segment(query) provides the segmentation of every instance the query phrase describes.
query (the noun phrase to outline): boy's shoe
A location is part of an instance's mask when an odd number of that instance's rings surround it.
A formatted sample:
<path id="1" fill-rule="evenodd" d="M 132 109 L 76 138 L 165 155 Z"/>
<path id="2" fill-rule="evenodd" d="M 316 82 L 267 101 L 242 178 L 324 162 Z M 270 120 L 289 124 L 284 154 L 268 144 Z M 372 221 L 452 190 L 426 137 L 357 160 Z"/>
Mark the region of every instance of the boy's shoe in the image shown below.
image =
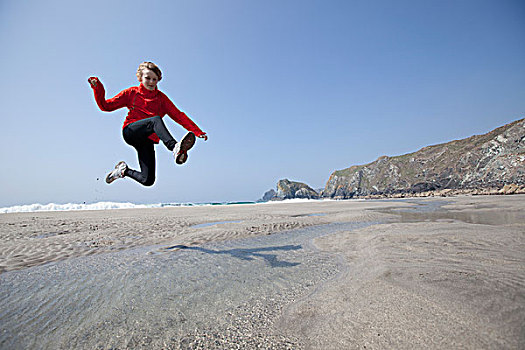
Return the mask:
<path id="1" fill-rule="evenodd" d="M 196 138 L 194 133 L 192 132 L 188 132 L 182 139 L 181 141 L 176 144 L 173 150 L 174 157 L 177 164 L 184 164 L 187 160 L 188 156 L 187 153 L 193 146 L 195 142 Z"/>
<path id="2" fill-rule="evenodd" d="M 109 184 L 119 178 L 123 178 L 125 170 L 127 170 L 127 165 L 124 161 L 120 161 L 115 167 L 115 170 L 114 170 L 108 174 L 106 178 L 106 182 Z"/>

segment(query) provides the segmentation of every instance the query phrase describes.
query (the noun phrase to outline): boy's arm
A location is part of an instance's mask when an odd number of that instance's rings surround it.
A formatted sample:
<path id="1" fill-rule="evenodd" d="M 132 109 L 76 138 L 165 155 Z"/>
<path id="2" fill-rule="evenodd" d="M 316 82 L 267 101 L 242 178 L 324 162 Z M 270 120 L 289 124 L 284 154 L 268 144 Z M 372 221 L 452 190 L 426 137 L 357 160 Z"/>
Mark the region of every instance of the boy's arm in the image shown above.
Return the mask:
<path id="1" fill-rule="evenodd" d="M 196 136 L 207 140 L 207 134 L 201 130 L 185 113 L 179 110 L 167 96 L 163 95 L 164 103 L 168 115 L 176 122 L 182 126 L 189 131 L 192 131 Z"/>
<path id="2" fill-rule="evenodd" d="M 128 89 L 124 90 L 111 99 L 105 100 L 105 90 L 103 85 L 100 80 L 96 77 L 89 77 L 88 81 L 93 89 L 95 99 L 97 104 L 102 111 L 106 111 L 108 112 L 113 111 L 128 105 L 128 97 L 129 99 Z"/>

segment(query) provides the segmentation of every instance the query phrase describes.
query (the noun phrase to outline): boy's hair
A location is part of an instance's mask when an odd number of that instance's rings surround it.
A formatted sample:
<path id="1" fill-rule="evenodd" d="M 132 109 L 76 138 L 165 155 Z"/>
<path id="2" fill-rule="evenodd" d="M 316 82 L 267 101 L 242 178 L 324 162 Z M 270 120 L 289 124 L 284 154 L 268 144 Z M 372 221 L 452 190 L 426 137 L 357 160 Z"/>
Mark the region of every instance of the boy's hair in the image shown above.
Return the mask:
<path id="1" fill-rule="evenodd" d="M 144 62 L 139 65 L 139 66 L 136 74 L 139 81 L 141 80 L 143 74 L 143 70 L 146 69 L 152 70 L 158 77 L 158 81 L 162 80 L 162 73 L 160 69 L 157 65 L 152 62 Z"/>

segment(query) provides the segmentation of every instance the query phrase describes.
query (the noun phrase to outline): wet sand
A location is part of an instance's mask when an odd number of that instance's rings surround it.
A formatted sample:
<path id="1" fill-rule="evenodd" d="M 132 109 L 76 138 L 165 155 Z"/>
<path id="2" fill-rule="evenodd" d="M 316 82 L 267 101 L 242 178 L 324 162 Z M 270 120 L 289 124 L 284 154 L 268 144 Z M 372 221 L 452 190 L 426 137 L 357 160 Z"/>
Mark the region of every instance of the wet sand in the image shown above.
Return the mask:
<path id="1" fill-rule="evenodd" d="M 251 205 L 206 206 L 200 207 L 176 207 L 141 209 L 127 209 L 96 211 L 44 212 L 0 214 L 0 272 L 15 270 L 74 257 L 111 252 L 135 247 L 162 244 L 174 244 L 192 245 L 264 235 L 315 225 L 337 222 L 373 221 L 384 216 L 377 212 L 370 212 L 364 209 L 392 206 L 380 202 L 350 201 L 329 201 L 323 202 L 274 203 Z"/>
<path id="2" fill-rule="evenodd" d="M 65 321 L 61 335 L 67 342 L 49 343 L 64 348 L 73 341 L 77 348 L 111 347 L 176 348 L 210 348 L 239 347 L 335 349 L 350 348 L 525 348 L 525 196 L 517 195 L 395 201 L 338 201 L 229 206 L 72 212 L 0 214 L 0 291 L 4 299 L 13 298 L 17 303 L 3 302 L 0 306 L 0 319 L 4 336 L 0 341 L 0 349 L 8 345 L 21 348 L 31 340 L 21 341 L 26 321 L 21 321 L 32 305 L 39 304 L 36 311 L 56 315 L 48 300 L 59 286 L 81 299 L 75 301 L 63 291 Z M 134 306 L 137 300 L 144 306 L 139 317 L 121 304 Z M 87 304 L 94 313 L 87 317 L 74 306 Z M 73 317 L 94 320 L 80 329 Z M 23 297 L 15 297 L 25 287 L 34 291 Z M 49 316 L 37 314 L 28 317 L 27 328 L 35 318 Z M 135 327 L 128 321 L 138 317 L 140 326 Z M 56 338 L 57 329 L 43 331 Z M 356 228 L 352 223 L 373 223 Z M 96 287 L 108 284 L 104 293 Z M 106 310 L 120 309 L 108 316 Z M 166 309 L 171 317 L 157 311 Z"/>
<path id="3" fill-rule="evenodd" d="M 321 349 L 350 349 L 421 348 L 444 349 L 460 348 L 471 349 L 524 349 L 525 342 L 525 197 L 463 197 L 453 199 L 441 210 L 423 213 L 410 210 L 401 213 L 400 222 L 377 225 L 350 232 L 340 232 L 317 239 L 315 243 L 323 250 L 342 254 L 346 262 L 344 270 L 337 278 L 323 285 L 319 290 L 289 307 L 280 322 L 280 326 L 301 338 L 306 348 Z"/>

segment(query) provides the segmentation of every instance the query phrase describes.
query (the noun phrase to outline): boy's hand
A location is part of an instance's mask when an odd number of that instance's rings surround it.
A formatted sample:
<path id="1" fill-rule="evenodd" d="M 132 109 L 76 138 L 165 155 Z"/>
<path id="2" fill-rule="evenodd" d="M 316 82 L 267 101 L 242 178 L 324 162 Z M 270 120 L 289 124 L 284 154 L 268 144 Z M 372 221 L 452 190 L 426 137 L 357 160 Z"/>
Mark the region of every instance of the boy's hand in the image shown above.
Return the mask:
<path id="1" fill-rule="evenodd" d="M 203 141 L 207 141 L 208 137 L 206 134 L 207 133 L 204 133 L 202 134 L 197 137 L 202 138 L 205 140 Z"/>
<path id="2" fill-rule="evenodd" d="M 88 77 L 88 82 L 90 83 L 93 88 L 95 88 L 97 85 L 99 81 L 100 80 L 96 77 L 90 77 L 89 79 Z"/>

